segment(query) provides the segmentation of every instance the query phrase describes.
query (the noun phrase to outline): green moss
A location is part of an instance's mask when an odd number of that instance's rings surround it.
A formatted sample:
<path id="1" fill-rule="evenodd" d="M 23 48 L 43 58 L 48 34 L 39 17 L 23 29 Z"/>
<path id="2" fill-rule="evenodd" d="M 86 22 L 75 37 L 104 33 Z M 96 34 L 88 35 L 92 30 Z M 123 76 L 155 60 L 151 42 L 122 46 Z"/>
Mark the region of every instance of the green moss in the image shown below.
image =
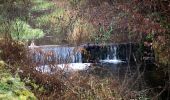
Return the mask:
<path id="1" fill-rule="evenodd" d="M 36 100 L 36 98 L 33 93 L 32 93 L 27 89 L 26 88 L 24 83 L 22 82 L 21 81 L 19 77 L 13 78 L 15 77 L 13 77 L 8 73 L 1 73 L 0 76 L 1 76 L 0 81 L 0 100 Z"/>

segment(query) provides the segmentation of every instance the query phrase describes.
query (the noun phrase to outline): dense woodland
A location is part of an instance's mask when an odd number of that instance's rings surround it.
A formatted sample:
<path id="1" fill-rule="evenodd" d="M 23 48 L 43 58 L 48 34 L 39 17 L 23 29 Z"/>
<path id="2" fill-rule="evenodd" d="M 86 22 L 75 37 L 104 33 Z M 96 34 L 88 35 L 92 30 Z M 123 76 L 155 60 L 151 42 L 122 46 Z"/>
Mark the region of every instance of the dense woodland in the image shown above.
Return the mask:
<path id="1" fill-rule="evenodd" d="M 3 100 L 65 100 L 129 100 L 131 99 L 136 100 L 169 100 L 170 96 L 170 20 L 170 0 L 0 0 L 0 99 Z M 147 53 L 144 51 L 145 47 L 150 46 L 153 48 L 154 56 L 154 70 L 153 75 L 156 75 L 157 83 L 162 82 L 161 84 L 151 88 L 146 86 L 139 90 L 133 87 L 140 85 L 137 83 L 143 76 L 142 71 L 139 76 L 135 77 L 128 75 L 121 81 L 113 77 L 102 77 L 92 74 L 82 74 L 77 72 L 66 78 L 64 72 L 58 72 L 54 74 L 43 74 L 34 70 L 36 65 L 32 61 L 30 52 L 28 48 L 32 41 L 37 45 L 66 45 L 77 46 L 90 43 L 97 44 L 107 44 L 111 43 L 115 44 L 124 43 L 135 43 L 139 44 L 138 55 L 141 57 L 136 62 L 138 66 L 145 66 L 144 61 L 145 60 L 144 55 Z M 98 69 L 102 72 L 105 73 L 105 70 Z M 164 79 L 164 81 L 159 81 L 160 79 Z M 37 51 L 42 52 L 38 48 Z M 46 56 L 51 55 L 47 53 Z M 166 91 L 164 96 L 164 91 Z"/>

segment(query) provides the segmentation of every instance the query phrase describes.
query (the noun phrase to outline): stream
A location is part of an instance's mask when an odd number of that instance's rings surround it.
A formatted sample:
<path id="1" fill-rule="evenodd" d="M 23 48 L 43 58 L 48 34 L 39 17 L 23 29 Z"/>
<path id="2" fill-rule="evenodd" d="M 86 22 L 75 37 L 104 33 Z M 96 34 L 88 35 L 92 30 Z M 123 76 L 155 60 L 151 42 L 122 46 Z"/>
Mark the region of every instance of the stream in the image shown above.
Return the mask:
<path id="1" fill-rule="evenodd" d="M 127 43 L 125 44 L 109 44 L 105 45 L 101 44 L 86 44 L 78 46 L 72 46 L 52 45 L 30 46 L 29 47 L 32 56 L 32 60 L 36 65 L 36 70 L 43 73 L 47 73 L 51 74 L 56 71 L 61 70 L 67 73 L 79 71 L 84 71 L 90 73 L 94 73 L 98 75 L 105 76 L 108 71 L 112 73 L 112 75 L 125 78 L 123 77 L 126 75 L 131 75 L 135 74 L 138 71 L 140 74 L 140 71 L 144 71 L 144 79 L 148 86 L 152 88 L 159 93 L 162 89 L 163 88 L 156 88 L 154 87 L 164 86 L 165 82 L 164 76 L 160 77 L 160 74 L 154 74 L 156 73 L 160 73 L 162 72 L 156 70 L 154 63 L 143 65 L 138 66 L 137 62 L 140 61 L 140 55 L 138 52 L 139 45 L 134 43 Z M 161 98 L 164 98 L 164 95 L 167 95 L 167 92 L 163 92 Z M 139 85 L 138 89 L 139 88 L 143 89 Z M 141 80 L 142 85 L 144 81 Z"/>
<path id="2" fill-rule="evenodd" d="M 29 46 L 29 48 L 31 51 L 33 56 L 32 58 L 34 62 L 38 64 L 37 70 L 41 72 L 46 72 L 50 73 L 51 69 L 50 69 L 49 65 L 54 65 L 54 66 L 66 71 L 66 72 L 70 71 L 74 71 L 87 70 L 92 65 L 97 64 L 101 66 L 108 66 L 112 69 L 118 68 L 118 67 L 127 65 L 131 63 L 135 63 L 135 58 L 133 57 L 135 53 L 133 53 L 137 51 L 137 44 L 133 44 L 129 43 L 130 44 L 109 44 L 105 45 L 99 44 L 87 44 L 74 47 L 75 46 L 69 46 L 51 45 L 33 46 Z"/>

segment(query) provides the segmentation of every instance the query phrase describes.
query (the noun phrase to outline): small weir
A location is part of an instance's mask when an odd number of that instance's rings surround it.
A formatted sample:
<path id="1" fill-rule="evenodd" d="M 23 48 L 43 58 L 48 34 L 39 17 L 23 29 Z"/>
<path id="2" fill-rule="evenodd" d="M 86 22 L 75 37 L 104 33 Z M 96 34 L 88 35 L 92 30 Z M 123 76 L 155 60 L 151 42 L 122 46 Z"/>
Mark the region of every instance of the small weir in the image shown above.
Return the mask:
<path id="1" fill-rule="evenodd" d="M 65 46 L 60 46 L 56 45 L 50 46 L 52 45 L 40 46 L 33 46 L 28 48 L 30 49 L 32 56 L 33 62 L 37 64 L 38 67 L 37 70 L 43 72 L 50 72 L 50 68 L 49 66 L 57 67 L 60 69 L 67 70 L 65 71 L 70 71 L 87 70 L 90 65 L 91 67 L 91 64 L 101 64 L 99 65 L 107 64 L 115 65 L 123 63 L 127 63 L 132 58 L 128 58 L 131 57 L 130 52 L 129 50 L 137 50 L 133 48 L 131 49 L 131 48 L 129 44 L 116 44 L 102 45 L 90 44 L 86 44 L 88 45 L 83 45 L 75 47 Z"/>

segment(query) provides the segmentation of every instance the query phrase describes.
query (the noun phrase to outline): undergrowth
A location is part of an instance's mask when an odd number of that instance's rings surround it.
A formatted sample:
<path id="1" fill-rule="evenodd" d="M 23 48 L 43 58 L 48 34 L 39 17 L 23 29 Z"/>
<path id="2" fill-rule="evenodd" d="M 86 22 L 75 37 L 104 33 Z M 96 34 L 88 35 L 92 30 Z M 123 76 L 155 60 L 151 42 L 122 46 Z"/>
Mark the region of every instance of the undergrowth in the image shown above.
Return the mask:
<path id="1" fill-rule="evenodd" d="M 14 74 L 10 73 L 9 69 L 6 68 L 7 64 L 5 64 L 5 62 L 1 60 L 0 61 L 0 99 L 3 100 L 37 100 L 37 99 L 31 91 L 26 87 L 24 82 L 22 82 L 20 78 L 17 74 L 13 75 Z"/>

